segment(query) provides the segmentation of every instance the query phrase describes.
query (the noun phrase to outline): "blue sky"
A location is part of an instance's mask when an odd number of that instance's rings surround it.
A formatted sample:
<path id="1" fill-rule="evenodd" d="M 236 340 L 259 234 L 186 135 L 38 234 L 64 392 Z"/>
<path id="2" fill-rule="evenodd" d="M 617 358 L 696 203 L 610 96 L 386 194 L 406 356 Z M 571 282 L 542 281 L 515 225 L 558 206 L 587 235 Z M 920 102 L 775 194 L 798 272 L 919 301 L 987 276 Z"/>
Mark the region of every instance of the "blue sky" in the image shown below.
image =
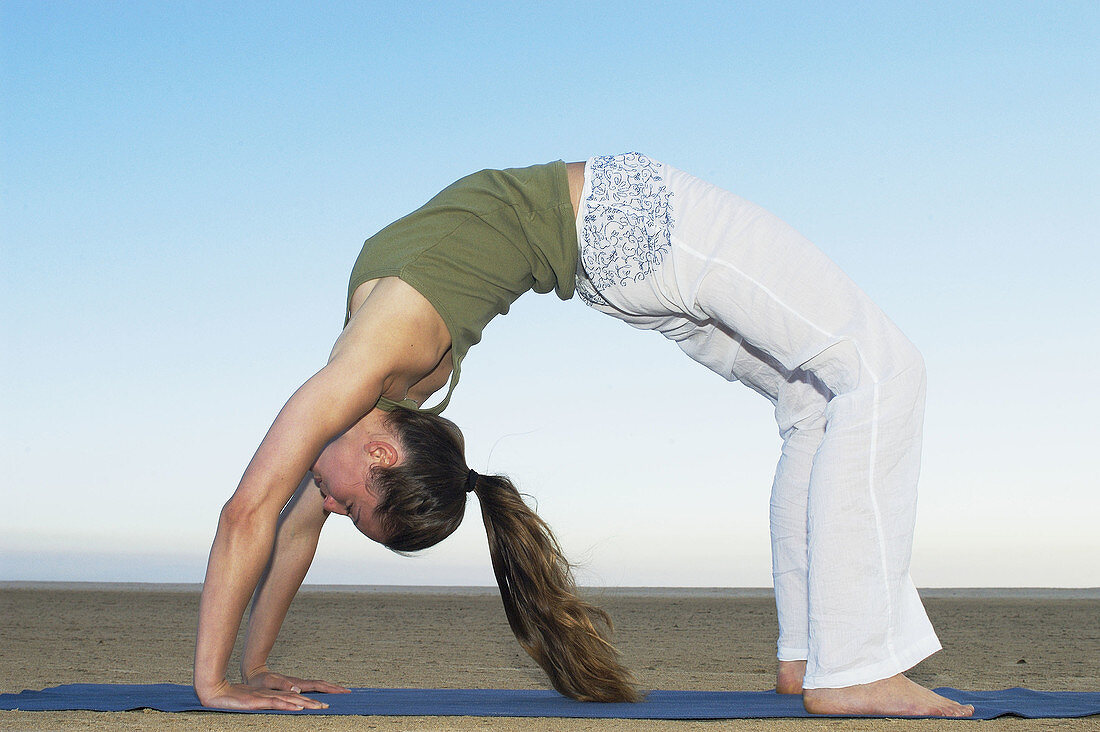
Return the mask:
<path id="1" fill-rule="evenodd" d="M 1096 444 L 1100 214 L 1100 8 L 1094 3 L 346 3 L 27 3 L 0 1 L 0 350 L 1 476 L 0 579 L 199 581 L 218 512 L 280 405 L 324 361 L 342 323 L 347 276 L 363 239 L 470 171 L 640 150 L 762 204 L 808 235 L 870 293 L 925 353 L 930 391 L 913 574 L 921 586 L 1100 586 Z M 465 428 L 473 467 L 509 473 L 535 500 L 582 568 L 581 581 L 604 585 L 768 585 L 767 498 L 779 444 L 767 402 L 689 362 L 672 345 L 553 296 L 527 295 L 472 350 L 448 415 Z M 455 537 L 415 561 L 394 557 L 340 525 L 327 528 L 311 582 L 487 584 L 493 580 L 476 511 Z"/>

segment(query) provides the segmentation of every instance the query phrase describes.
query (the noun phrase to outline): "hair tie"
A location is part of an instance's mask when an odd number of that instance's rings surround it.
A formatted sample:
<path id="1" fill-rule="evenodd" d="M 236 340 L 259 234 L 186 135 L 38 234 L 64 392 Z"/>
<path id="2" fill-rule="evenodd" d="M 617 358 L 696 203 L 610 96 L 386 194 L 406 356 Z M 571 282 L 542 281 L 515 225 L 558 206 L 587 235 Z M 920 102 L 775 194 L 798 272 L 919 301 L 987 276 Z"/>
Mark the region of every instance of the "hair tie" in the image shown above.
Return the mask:
<path id="1" fill-rule="evenodd" d="M 467 475 L 465 483 L 465 490 L 467 493 L 472 492 L 475 490 L 476 485 L 479 475 L 474 469 L 470 469 Z"/>

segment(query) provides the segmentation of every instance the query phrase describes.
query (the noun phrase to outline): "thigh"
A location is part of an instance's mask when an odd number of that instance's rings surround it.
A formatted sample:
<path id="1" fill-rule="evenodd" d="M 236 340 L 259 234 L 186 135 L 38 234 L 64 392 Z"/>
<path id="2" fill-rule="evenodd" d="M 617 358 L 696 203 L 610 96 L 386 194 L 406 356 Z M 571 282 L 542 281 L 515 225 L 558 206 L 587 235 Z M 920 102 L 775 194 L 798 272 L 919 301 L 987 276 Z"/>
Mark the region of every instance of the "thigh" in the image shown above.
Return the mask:
<path id="1" fill-rule="evenodd" d="M 835 395 L 855 388 L 861 369 L 868 369 L 872 376 L 881 376 L 895 368 L 893 361 L 912 347 L 869 297 L 819 249 L 784 222 L 762 208 L 731 193 L 673 168 L 667 175 L 675 212 L 668 260 L 653 285 L 665 291 L 677 291 L 682 310 L 697 318 L 708 318 L 737 333 L 749 344 L 790 372 L 811 371 Z"/>

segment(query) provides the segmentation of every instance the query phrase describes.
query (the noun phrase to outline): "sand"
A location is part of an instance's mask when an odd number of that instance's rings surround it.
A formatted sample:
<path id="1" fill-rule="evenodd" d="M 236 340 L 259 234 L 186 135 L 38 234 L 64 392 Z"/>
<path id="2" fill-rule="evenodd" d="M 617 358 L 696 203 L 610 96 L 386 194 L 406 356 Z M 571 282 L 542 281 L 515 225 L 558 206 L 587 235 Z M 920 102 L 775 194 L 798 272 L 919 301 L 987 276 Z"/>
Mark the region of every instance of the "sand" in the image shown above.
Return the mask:
<path id="1" fill-rule="evenodd" d="M 545 688 L 545 678 L 512 639 L 497 597 L 489 591 L 314 591 L 298 595 L 272 659 L 273 669 L 353 686 Z M 76 682 L 189 683 L 198 594 L 196 587 L 85 587 L 0 585 L 0 693 Z M 926 595 L 926 605 L 946 649 L 917 666 L 909 675 L 923 685 L 981 689 L 1023 686 L 1037 689 L 1100 691 L 1100 593 L 970 593 L 942 592 Z M 774 687 L 775 606 L 765 592 L 589 592 L 616 618 L 618 646 L 645 688 L 766 690 Z M 67 712 L 0 712 L 0 729 L 316 730 L 928 730 L 978 723 L 981 730 L 1100 730 L 1100 716 L 1075 720 L 1024 720 L 1013 718 L 966 723 L 931 720 L 736 720 L 717 722 L 644 722 L 624 720 L 516 719 L 448 717 L 264 717 L 211 713 L 168 714 L 140 711 L 121 713 Z"/>

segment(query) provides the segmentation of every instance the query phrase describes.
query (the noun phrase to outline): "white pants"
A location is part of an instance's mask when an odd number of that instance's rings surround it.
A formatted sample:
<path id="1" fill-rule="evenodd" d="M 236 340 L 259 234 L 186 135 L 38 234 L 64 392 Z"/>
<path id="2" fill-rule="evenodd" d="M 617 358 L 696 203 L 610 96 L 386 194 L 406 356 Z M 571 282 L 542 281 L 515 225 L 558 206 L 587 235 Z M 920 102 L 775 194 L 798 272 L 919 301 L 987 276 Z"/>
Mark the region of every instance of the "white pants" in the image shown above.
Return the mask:
<path id="1" fill-rule="evenodd" d="M 730 380 L 739 380 L 773 401 L 783 445 L 773 484 L 770 508 L 774 583 L 780 628 L 777 654 L 780 660 L 808 660 L 803 688 L 840 687 L 883 679 L 906 670 L 940 648 L 909 574 L 922 434 L 925 376 L 921 355 L 881 311 L 834 263 L 793 229 L 762 208 L 674 168 L 635 153 L 588 160 L 578 222 L 578 292 L 588 304 L 635 327 L 660 331 L 695 360 Z"/>

